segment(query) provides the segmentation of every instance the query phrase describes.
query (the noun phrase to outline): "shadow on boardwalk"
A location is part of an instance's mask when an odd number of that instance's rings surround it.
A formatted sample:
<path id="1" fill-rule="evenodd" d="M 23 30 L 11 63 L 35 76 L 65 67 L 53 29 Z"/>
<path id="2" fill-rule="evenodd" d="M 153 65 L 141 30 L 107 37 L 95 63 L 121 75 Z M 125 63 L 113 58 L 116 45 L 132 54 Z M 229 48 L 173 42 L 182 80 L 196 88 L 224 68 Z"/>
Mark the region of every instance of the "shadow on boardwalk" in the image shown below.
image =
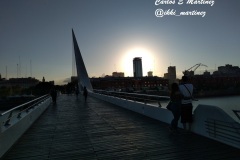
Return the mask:
<path id="1" fill-rule="evenodd" d="M 79 97 L 63 95 L 58 98 L 56 105 L 50 105 L 48 109 L 43 114 L 25 134 L 21 138 L 4 157 L 3 159 L 29 159 L 33 160 L 56 159 L 140 159 L 189 159 L 238 159 L 240 156 L 239 150 L 203 137 L 193 134 L 185 134 L 182 132 L 175 134 L 169 132 L 167 124 L 157 121 L 136 113 L 121 108 L 103 101 L 90 97 L 84 103 L 84 97 Z"/>

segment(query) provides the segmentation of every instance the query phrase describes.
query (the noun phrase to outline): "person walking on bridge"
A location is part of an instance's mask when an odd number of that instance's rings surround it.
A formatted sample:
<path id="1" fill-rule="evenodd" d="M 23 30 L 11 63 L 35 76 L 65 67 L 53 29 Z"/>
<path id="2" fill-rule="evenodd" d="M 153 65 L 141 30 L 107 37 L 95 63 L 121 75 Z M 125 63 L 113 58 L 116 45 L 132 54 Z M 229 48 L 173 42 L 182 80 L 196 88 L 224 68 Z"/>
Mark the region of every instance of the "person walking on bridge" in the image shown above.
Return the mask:
<path id="1" fill-rule="evenodd" d="M 85 86 L 84 85 L 83 94 L 85 98 L 85 102 L 86 102 L 88 94 L 88 92 Z"/>
<path id="2" fill-rule="evenodd" d="M 75 93 L 77 98 L 78 98 L 79 90 L 78 84 L 75 89 Z"/>
<path id="3" fill-rule="evenodd" d="M 52 102 L 55 104 L 56 104 L 57 92 L 54 86 L 53 86 L 50 92 L 50 94 L 52 98 Z"/>

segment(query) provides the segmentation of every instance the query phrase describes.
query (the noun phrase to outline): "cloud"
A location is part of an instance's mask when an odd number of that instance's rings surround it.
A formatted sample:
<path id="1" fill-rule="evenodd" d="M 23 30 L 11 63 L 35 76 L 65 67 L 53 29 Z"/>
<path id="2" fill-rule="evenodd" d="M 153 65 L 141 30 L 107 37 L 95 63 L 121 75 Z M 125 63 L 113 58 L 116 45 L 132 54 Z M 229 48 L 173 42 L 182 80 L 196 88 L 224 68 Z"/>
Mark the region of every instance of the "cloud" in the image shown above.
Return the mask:
<path id="1" fill-rule="evenodd" d="M 55 81 L 55 85 L 63 85 L 68 83 L 71 82 L 71 78 L 67 78 L 65 79 L 57 80 Z"/>
<path id="2" fill-rule="evenodd" d="M 71 78 L 67 78 L 63 80 L 63 83 L 67 83 L 71 82 Z"/>

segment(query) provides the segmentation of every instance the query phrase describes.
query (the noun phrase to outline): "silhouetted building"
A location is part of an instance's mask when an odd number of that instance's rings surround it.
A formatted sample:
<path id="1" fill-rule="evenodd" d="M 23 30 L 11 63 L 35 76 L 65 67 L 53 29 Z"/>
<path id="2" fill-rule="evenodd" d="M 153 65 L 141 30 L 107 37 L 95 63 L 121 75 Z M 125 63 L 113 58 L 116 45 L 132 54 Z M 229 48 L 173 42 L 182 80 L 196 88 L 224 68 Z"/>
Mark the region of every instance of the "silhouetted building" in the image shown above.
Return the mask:
<path id="1" fill-rule="evenodd" d="M 22 88 L 27 88 L 37 85 L 40 81 L 34 78 L 28 77 L 30 78 L 10 78 L 9 80 L 5 80 L 0 82 L 0 87 L 11 87 L 18 86 Z"/>
<path id="2" fill-rule="evenodd" d="M 142 77 L 143 76 L 142 67 L 142 58 L 140 57 L 135 57 L 133 60 L 133 71 L 134 75 L 133 73 L 134 77 Z"/>
<path id="3" fill-rule="evenodd" d="M 171 83 L 176 82 L 176 67 L 174 66 L 169 66 L 168 69 L 168 73 L 166 73 L 164 74 L 164 78 L 169 80 L 169 84 L 173 84 Z"/>
<path id="4" fill-rule="evenodd" d="M 193 84 L 195 89 L 196 93 L 195 95 L 200 96 L 215 96 L 234 95 L 239 95 L 240 93 L 240 76 L 216 76 L 212 75 L 208 76 L 204 75 L 195 75 L 195 76 L 190 78 L 191 83 Z"/>
<path id="5" fill-rule="evenodd" d="M 53 81 L 49 81 L 50 84 L 55 85 L 55 82 Z"/>
<path id="6" fill-rule="evenodd" d="M 92 78 L 90 79 L 93 87 L 94 89 L 107 90 L 112 90 L 131 91 L 135 91 L 149 89 L 154 89 L 158 90 L 160 88 L 167 88 L 168 86 L 168 80 L 160 77 L 136 77 L 138 78 L 132 77 L 107 77 L 103 78 Z"/>
<path id="7" fill-rule="evenodd" d="M 124 73 L 122 72 L 113 72 L 112 75 L 114 77 L 124 77 Z"/>
<path id="8" fill-rule="evenodd" d="M 148 72 L 148 77 L 153 77 L 153 72 L 151 71 Z"/>
<path id="9" fill-rule="evenodd" d="M 169 66 L 168 69 L 168 78 L 173 81 L 177 80 L 176 79 L 176 67 L 174 66 Z"/>
<path id="10" fill-rule="evenodd" d="M 210 76 L 211 75 L 210 72 L 206 71 L 202 74 L 205 76 Z"/>
<path id="11" fill-rule="evenodd" d="M 213 75 L 216 76 L 239 76 L 240 74 L 240 68 L 238 66 L 234 66 L 227 64 L 224 66 L 220 66 L 218 67 L 218 71 L 213 72 Z"/>

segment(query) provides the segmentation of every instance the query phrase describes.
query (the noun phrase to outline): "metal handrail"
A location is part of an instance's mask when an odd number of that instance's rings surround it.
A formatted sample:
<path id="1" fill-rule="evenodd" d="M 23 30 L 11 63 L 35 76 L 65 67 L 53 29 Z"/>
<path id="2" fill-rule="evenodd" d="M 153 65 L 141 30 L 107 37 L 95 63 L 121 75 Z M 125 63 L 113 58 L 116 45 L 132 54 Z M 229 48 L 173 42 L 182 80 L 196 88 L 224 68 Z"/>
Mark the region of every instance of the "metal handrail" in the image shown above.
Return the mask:
<path id="1" fill-rule="evenodd" d="M 119 92 L 109 91 L 101 90 L 94 90 L 95 94 L 96 93 L 102 94 L 115 97 L 119 97 L 124 99 L 128 99 L 136 101 L 143 102 L 146 104 L 147 104 L 147 101 L 155 102 L 157 101 L 160 108 L 161 106 L 161 105 L 160 101 L 163 100 L 170 100 L 170 97 L 166 96 L 159 96 L 155 95 L 141 94 L 135 93 Z M 144 98 L 142 98 L 140 97 L 144 97 Z M 145 97 L 149 97 L 147 98 L 145 98 Z"/>
<path id="2" fill-rule="evenodd" d="M 45 95 L 35 99 L 23 104 L 19 105 L 15 107 L 0 114 L 0 116 L 2 116 L 9 113 L 22 107 L 27 105 L 40 99 L 42 99 L 49 96 L 48 94 Z"/>
<path id="3" fill-rule="evenodd" d="M 0 114 L 0 118 L 4 116 L 5 115 L 9 114 L 4 121 L 2 118 L 3 121 L 1 123 L 5 125 L 3 126 L 9 126 L 10 124 L 10 122 L 13 117 L 18 117 L 16 118 L 20 119 L 23 112 L 24 112 L 28 113 L 30 109 L 34 108 L 37 105 L 49 98 L 49 95 L 47 94 L 45 95 L 35 99 L 28 102 L 15 107 L 7 111 Z M 20 111 L 17 111 L 18 110 Z"/>
<path id="4" fill-rule="evenodd" d="M 234 123 L 230 122 L 226 122 L 218 120 L 213 119 L 209 119 L 205 121 L 206 128 L 208 133 L 209 133 L 209 136 L 211 136 L 215 138 L 217 137 L 221 137 L 228 141 L 232 143 L 240 143 L 240 124 L 236 122 Z"/>
<path id="5" fill-rule="evenodd" d="M 155 95 L 143 94 L 135 93 L 121 92 L 112 91 L 100 90 L 94 90 L 94 92 L 98 92 L 109 93 L 124 94 L 131 95 L 143 96 L 152 97 L 164 99 L 170 99 L 170 97 L 168 96 L 159 96 Z"/>

